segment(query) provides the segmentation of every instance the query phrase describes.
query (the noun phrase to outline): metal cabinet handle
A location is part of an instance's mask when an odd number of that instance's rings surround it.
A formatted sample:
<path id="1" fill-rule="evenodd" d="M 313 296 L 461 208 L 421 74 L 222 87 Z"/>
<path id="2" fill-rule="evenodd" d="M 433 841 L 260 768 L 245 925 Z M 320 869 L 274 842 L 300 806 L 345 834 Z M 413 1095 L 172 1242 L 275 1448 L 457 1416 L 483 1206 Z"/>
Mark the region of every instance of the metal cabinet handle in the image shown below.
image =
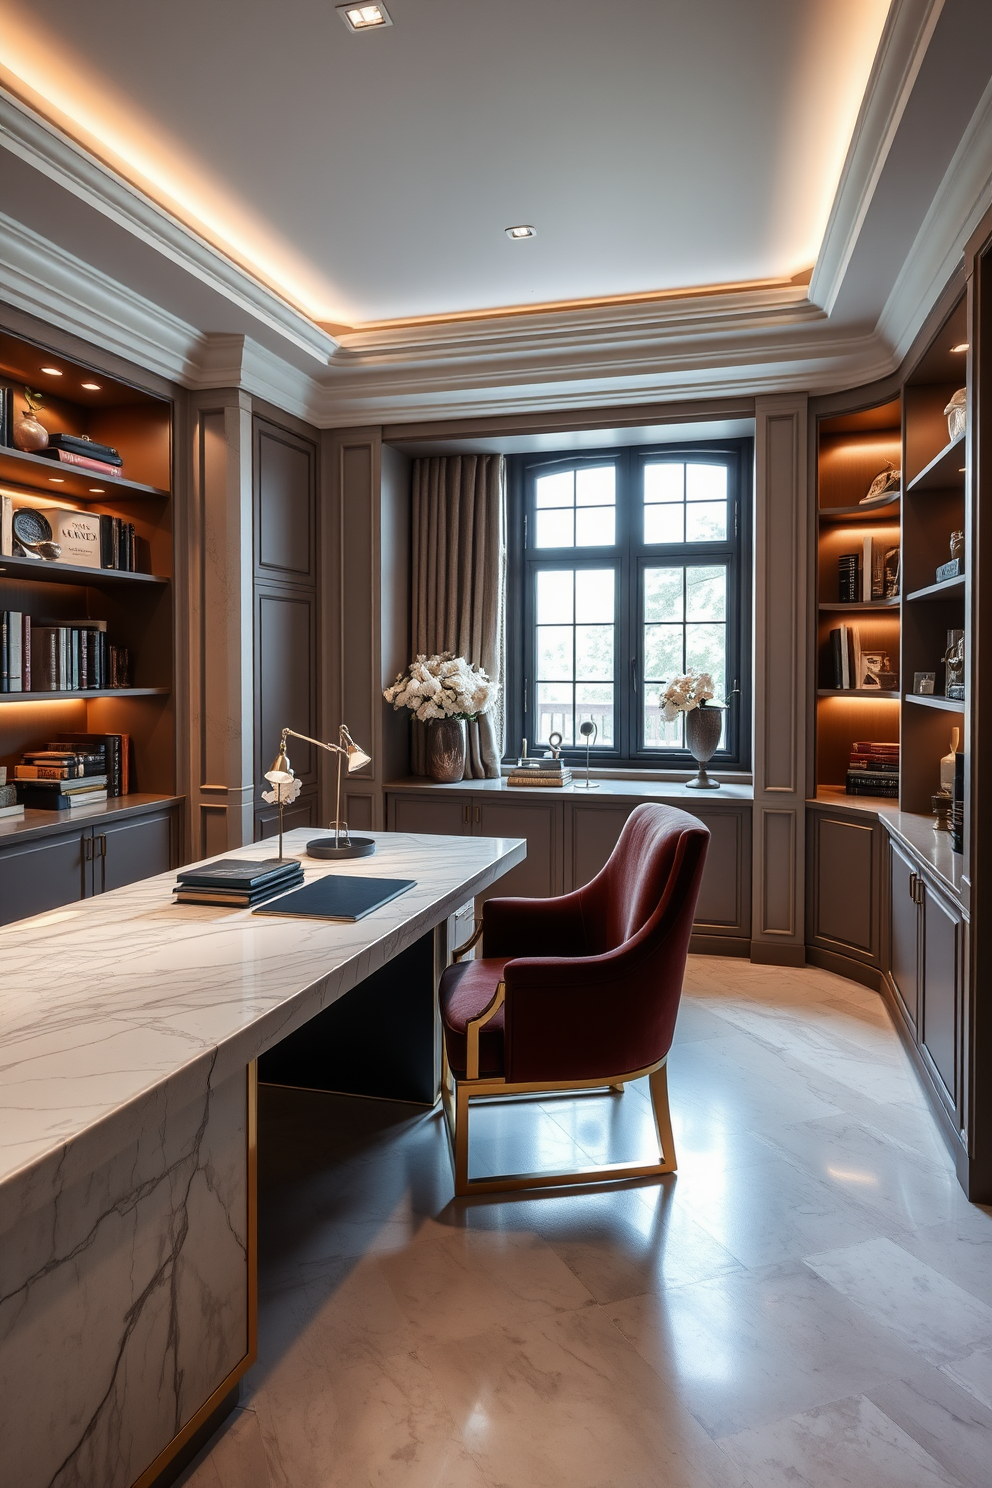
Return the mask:
<path id="1" fill-rule="evenodd" d="M 909 896 L 913 902 L 918 903 L 917 892 L 918 876 L 915 871 L 912 871 L 909 876 L 908 888 Z"/>
<path id="2" fill-rule="evenodd" d="M 926 888 L 925 881 L 922 876 L 916 874 L 916 881 L 914 898 L 916 903 L 921 905 L 925 902 L 926 892 Z"/>
<path id="3" fill-rule="evenodd" d="M 467 824 L 470 823 L 470 804 L 466 802 L 462 806 L 462 815 L 463 823 Z"/>
<path id="4" fill-rule="evenodd" d="M 100 834 L 97 840 L 100 842 L 100 856 L 102 859 L 106 859 L 107 853 L 107 839 L 105 834 Z"/>
<path id="5" fill-rule="evenodd" d="M 476 804 L 474 814 L 474 819 L 476 824 L 481 824 L 481 806 Z"/>
<path id="6" fill-rule="evenodd" d="M 94 839 L 90 836 L 83 837 L 83 858 L 84 862 L 91 862 L 93 858 Z"/>

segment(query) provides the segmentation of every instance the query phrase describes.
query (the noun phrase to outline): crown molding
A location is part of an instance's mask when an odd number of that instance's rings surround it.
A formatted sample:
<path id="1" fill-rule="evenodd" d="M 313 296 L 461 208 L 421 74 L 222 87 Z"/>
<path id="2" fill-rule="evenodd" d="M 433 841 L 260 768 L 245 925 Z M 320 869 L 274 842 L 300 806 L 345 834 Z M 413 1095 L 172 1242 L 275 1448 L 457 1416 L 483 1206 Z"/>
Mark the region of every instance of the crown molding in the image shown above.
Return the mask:
<path id="1" fill-rule="evenodd" d="M 887 159 L 942 10 L 945 0 L 893 0 L 868 82 L 809 287 L 809 299 L 829 314 L 833 310 Z"/>
<path id="2" fill-rule="evenodd" d="M 186 379 L 187 385 L 199 390 L 226 387 L 239 388 L 311 424 L 317 424 L 320 411 L 320 384 L 314 377 L 290 364 L 268 349 L 244 335 L 211 333 L 202 338 L 197 362 Z"/>
<path id="3" fill-rule="evenodd" d="M 880 337 L 893 348 L 894 361 L 898 364 L 908 352 L 937 299 L 961 263 L 964 246 L 992 204 L 992 85 L 990 81 L 960 142 L 894 284 L 878 322 Z"/>
<path id="4" fill-rule="evenodd" d="M 337 346 L 334 337 L 123 178 L 0 83 L 0 144 L 49 178 L 173 262 L 322 365 L 327 365 Z"/>

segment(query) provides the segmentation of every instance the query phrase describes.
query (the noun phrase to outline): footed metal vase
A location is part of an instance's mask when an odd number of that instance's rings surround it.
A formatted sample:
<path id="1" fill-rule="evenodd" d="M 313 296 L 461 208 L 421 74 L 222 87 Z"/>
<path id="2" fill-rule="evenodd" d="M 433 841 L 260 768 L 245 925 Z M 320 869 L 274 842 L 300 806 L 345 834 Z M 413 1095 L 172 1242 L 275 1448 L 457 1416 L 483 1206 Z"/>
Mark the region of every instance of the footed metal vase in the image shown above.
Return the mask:
<path id="1" fill-rule="evenodd" d="M 719 789 L 721 784 L 709 776 L 705 767 L 719 745 L 723 723 L 724 710 L 721 706 L 703 705 L 685 713 L 685 736 L 687 746 L 699 766 L 697 774 L 686 782 L 687 788 L 702 790 Z"/>

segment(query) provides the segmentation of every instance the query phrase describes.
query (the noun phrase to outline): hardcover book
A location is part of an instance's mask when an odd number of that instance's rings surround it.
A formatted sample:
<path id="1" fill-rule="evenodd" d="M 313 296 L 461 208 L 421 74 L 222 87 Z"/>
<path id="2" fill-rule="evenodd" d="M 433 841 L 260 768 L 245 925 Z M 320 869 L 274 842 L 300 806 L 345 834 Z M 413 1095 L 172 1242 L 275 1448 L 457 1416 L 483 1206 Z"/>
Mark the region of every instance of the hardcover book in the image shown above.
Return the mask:
<path id="1" fill-rule="evenodd" d="M 295 859 L 252 860 L 233 858 L 226 858 L 203 866 L 179 872 L 177 876 L 177 887 L 228 888 L 232 890 L 248 892 L 259 886 L 277 879 L 302 877 L 302 865 Z"/>
<path id="2" fill-rule="evenodd" d="M 415 886 L 416 881 L 357 877 L 328 874 L 275 900 L 271 905 L 253 910 L 254 914 L 295 916 L 347 921 L 357 921 Z"/>

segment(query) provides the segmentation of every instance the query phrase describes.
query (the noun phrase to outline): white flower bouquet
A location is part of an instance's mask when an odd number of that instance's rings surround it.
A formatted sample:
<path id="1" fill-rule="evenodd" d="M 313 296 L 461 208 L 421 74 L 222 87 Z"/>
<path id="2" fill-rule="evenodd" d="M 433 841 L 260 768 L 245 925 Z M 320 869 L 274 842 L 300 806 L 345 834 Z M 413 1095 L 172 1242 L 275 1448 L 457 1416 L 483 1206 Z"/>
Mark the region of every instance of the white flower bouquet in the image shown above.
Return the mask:
<path id="1" fill-rule="evenodd" d="M 659 701 L 664 722 L 673 722 L 680 713 L 685 714 L 704 705 L 714 698 L 714 685 L 712 675 L 690 668 L 687 673 L 676 676 L 660 694 Z"/>
<path id="2" fill-rule="evenodd" d="M 456 657 L 450 652 L 428 656 L 420 654 L 383 694 L 384 699 L 392 704 L 395 710 L 407 707 L 422 723 L 434 719 L 460 719 L 471 721 L 487 711 L 495 700 L 496 689 L 487 674 L 463 657 Z"/>

